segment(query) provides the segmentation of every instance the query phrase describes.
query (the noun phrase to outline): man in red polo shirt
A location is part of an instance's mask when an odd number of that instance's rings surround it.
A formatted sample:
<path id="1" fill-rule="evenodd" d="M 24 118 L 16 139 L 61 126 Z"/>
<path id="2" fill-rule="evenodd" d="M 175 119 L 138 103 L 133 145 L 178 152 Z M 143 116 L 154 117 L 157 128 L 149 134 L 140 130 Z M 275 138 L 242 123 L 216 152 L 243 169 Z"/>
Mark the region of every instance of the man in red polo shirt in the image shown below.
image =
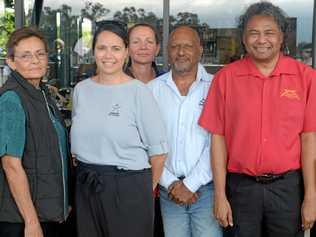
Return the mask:
<path id="1" fill-rule="evenodd" d="M 316 216 L 316 158 L 316 72 L 311 68 L 289 57 L 283 55 L 280 51 L 283 46 L 286 30 L 286 16 L 281 9 L 268 2 L 260 2 L 251 5 L 240 18 L 239 25 L 242 35 L 242 41 L 247 54 L 244 58 L 225 67 L 215 76 L 205 104 L 204 110 L 199 121 L 200 125 L 213 134 L 212 143 L 212 167 L 215 190 L 214 195 L 214 213 L 216 218 L 225 229 L 227 236 L 250 237 L 268 236 L 276 237 L 299 236 L 303 235 L 303 229 L 308 229 L 312 227 Z"/>

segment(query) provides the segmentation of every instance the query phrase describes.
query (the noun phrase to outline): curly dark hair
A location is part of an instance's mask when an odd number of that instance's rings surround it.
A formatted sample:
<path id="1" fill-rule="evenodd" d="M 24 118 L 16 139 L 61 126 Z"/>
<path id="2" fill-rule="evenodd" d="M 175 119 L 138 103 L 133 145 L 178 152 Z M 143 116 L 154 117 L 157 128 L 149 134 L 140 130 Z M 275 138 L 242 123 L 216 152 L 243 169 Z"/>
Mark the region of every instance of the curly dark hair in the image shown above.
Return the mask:
<path id="1" fill-rule="evenodd" d="M 245 11 L 244 14 L 241 15 L 238 20 L 238 28 L 240 32 L 241 38 L 242 38 L 247 25 L 251 18 L 258 15 L 269 16 L 273 17 L 281 32 L 283 33 L 284 37 L 284 41 L 286 41 L 287 37 L 288 29 L 288 25 L 287 14 L 280 8 L 267 1 L 262 1 L 250 5 Z M 285 46 L 283 45 L 282 49 Z"/>

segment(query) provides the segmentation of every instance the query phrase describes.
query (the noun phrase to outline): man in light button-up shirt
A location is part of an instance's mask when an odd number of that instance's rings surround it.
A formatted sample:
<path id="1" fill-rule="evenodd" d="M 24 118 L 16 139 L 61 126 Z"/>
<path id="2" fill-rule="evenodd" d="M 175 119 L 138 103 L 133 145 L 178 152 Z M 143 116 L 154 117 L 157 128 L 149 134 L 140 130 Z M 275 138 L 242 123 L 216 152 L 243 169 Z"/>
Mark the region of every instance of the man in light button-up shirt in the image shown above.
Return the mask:
<path id="1" fill-rule="evenodd" d="M 212 76 L 206 72 L 204 68 L 199 62 L 203 50 L 201 46 L 199 37 L 196 31 L 189 27 L 185 26 L 181 26 L 171 33 L 168 45 L 169 61 L 172 70 L 150 82 L 149 86 L 153 93 L 158 103 L 164 119 L 167 128 L 168 142 L 170 149 L 160 181 L 160 197 L 162 216 L 163 218 L 165 237 L 215 237 L 222 236 L 220 228 L 213 217 L 212 204 L 213 193 L 212 176 L 210 166 L 210 137 L 206 130 L 198 126 L 198 121 L 210 84 Z"/>

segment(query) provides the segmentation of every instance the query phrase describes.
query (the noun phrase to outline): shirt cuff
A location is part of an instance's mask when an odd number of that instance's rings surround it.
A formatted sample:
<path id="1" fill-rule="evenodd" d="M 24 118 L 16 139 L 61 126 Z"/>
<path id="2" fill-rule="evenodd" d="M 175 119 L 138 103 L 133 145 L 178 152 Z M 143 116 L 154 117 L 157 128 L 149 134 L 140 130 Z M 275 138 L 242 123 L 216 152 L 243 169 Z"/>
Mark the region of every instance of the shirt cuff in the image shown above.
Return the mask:
<path id="1" fill-rule="evenodd" d="M 5 156 L 9 156 L 9 157 L 21 160 L 22 159 L 22 155 L 12 152 L 1 152 L 0 155 L 0 159 Z"/>
<path id="2" fill-rule="evenodd" d="M 186 187 L 193 193 L 194 193 L 203 185 L 200 181 L 190 177 L 188 177 L 184 179 L 183 182 Z"/>
<path id="3" fill-rule="evenodd" d="M 149 146 L 148 149 L 148 154 L 150 157 L 155 155 L 166 154 L 168 151 L 168 147 L 167 142 L 163 141 L 164 142 L 160 142 L 160 144 L 156 145 Z"/>
<path id="4" fill-rule="evenodd" d="M 163 173 L 160 179 L 159 184 L 165 188 L 167 191 L 169 187 L 174 181 L 180 180 L 176 177 L 177 176 L 167 174 L 167 172 L 170 173 L 164 169 Z"/>

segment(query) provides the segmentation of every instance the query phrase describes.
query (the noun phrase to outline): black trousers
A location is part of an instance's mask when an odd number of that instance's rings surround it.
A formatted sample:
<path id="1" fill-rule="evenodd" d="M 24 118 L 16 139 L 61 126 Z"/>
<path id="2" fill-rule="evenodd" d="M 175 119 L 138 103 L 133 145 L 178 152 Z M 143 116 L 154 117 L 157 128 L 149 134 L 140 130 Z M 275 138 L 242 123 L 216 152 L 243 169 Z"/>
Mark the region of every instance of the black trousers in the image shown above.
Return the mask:
<path id="1" fill-rule="evenodd" d="M 24 237 L 24 224 L 22 223 L 16 223 L 0 222 L 0 237 Z M 52 222 L 47 222 L 49 223 L 41 223 L 41 225 L 43 232 L 44 237 L 60 237 L 60 224 Z"/>
<path id="2" fill-rule="evenodd" d="M 287 173 L 281 178 L 270 183 L 259 183 L 252 177 L 243 174 L 229 173 L 227 176 L 227 196 L 232 208 L 234 227 L 224 229 L 224 236 L 235 237 L 300 237 L 304 235 L 301 226 L 301 216 L 300 211 L 303 198 L 303 187 L 302 176 L 299 171 L 292 171 Z"/>
<path id="3" fill-rule="evenodd" d="M 163 225 L 162 218 L 161 214 L 160 201 L 159 197 L 156 197 L 155 200 L 155 205 L 154 222 L 154 237 L 164 237 Z"/>
<path id="4" fill-rule="evenodd" d="M 77 227 L 78 237 L 153 237 L 153 223 L 154 207 L 152 185 L 152 175 L 150 169 L 137 171 L 130 171 L 119 170 L 115 167 L 111 166 L 102 166 L 79 163 L 77 168 L 76 197 Z"/>
<path id="5" fill-rule="evenodd" d="M 314 225 L 310 232 L 310 237 L 316 237 L 316 228 L 315 223 Z"/>

